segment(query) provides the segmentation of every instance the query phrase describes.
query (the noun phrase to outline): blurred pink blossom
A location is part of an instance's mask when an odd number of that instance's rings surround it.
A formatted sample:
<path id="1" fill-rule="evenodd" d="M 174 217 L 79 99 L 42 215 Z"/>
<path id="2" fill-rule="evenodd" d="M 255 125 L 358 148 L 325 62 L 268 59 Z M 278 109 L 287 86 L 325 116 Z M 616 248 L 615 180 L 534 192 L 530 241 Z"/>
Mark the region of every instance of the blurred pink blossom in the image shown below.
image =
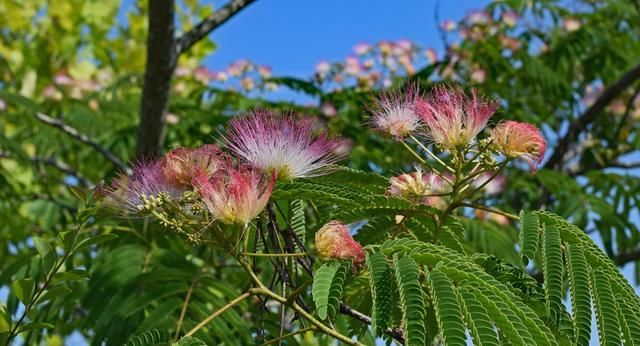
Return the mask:
<path id="1" fill-rule="evenodd" d="M 470 76 L 471 80 L 477 83 L 482 83 L 485 81 L 486 77 L 486 70 L 480 68 L 478 69 L 473 70 Z"/>
<path id="2" fill-rule="evenodd" d="M 344 70 L 347 75 L 355 76 L 359 74 L 361 69 L 360 61 L 355 57 L 347 57 L 346 60 L 345 64 L 345 68 Z"/>
<path id="3" fill-rule="evenodd" d="M 372 48 L 370 44 L 362 42 L 357 44 L 353 47 L 353 52 L 358 55 L 364 55 L 370 52 Z"/>
<path id="4" fill-rule="evenodd" d="M 564 29 L 569 32 L 574 32 L 580 29 L 581 25 L 581 23 L 578 19 L 572 18 L 564 18 L 562 24 Z"/>
<path id="5" fill-rule="evenodd" d="M 482 10 L 475 10 L 467 14 L 466 19 L 467 23 L 471 25 L 480 24 L 486 24 L 490 21 L 490 17 L 488 13 L 486 11 Z"/>
<path id="6" fill-rule="evenodd" d="M 450 20 L 444 20 L 440 25 L 443 30 L 447 32 L 451 32 L 455 30 L 457 28 L 457 24 L 454 21 Z"/>
<path id="7" fill-rule="evenodd" d="M 427 58 L 430 64 L 435 63 L 438 59 L 437 53 L 435 49 L 433 48 L 427 48 L 424 53 L 426 58 Z"/>
<path id="8" fill-rule="evenodd" d="M 514 27 L 517 23 L 520 17 L 517 13 L 511 10 L 506 10 L 502 15 L 502 19 L 505 24 L 510 27 Z"/>
<path id="9" fill-rule="evenodd" d="M 64 72 L 60 72 L 54 76 L 54 83 L 58 85 L 60 85 L 67 86 L 73 84 L 73 79 Z"/>
<path id="10" fill-rule="evenodd" d="M 327 117 L 332 117 L 336 115 L 337 113 L 337 111 L 334 105 L 330 102 L 323 102 L 321 105 L 320 109 L 323 115 L 325 115 Z"/>

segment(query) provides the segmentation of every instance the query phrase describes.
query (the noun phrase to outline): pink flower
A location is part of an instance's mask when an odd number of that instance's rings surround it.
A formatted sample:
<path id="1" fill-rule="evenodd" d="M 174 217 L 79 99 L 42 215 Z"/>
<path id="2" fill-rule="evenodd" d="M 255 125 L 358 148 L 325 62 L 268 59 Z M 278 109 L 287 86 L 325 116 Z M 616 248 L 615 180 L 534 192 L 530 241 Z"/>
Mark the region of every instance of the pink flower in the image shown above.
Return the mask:
<path id="1" fill-rule="evenodd" d="M 247 76 L 247 77 L 242 78 L 242 79 L 240 82 L 242 88 L 246 91 L 252 91 L 255 87 L 255 83 L 253 78 Z"/>
<path id="2" fill-rule="evenodd" d="M 258 68 L 258 72 L 261 77 L 266 79 L 267 78 L 271 77 L 272 70 L 271 67 L 267 66 L 261 66 Z"/>
<path id="3" fill-rule="evenodd" d="M 514 27 L 517 23 L 520 17 L 517 13 L 511 10 L 506 10 L 502 15 L 502 19 L 505 24 L 509 27 Z"/>
<path id="4" fill-rule="evenodd" d="M 387 41 L 380 41 L 378 44 L 378 48 L 380 51 L 382 55 L 387 55 L 392 53 L 393 47 L 391 43 Z"/>
<path id="5" fill-rule="evenodd" d="M 172 184 L 165 176 L 162 169 L 162 162 L 139 163 L 133 167 L 133 173 L 129 176 L 125 174 L 121 174 L 112 182 L 110 186 L 102 187 L 100 193 L 106 196 L 105 205 L 111 208 L 122 211 L 126 214 L 137 214 L 145 211 L 150 207 L 159 207 L 162 203 L 160 193 L 165 194 L 169 199 L 174 200 L 178 199 L 182 194 L 184 190 Z"/>
<path id="6" fill-rule="evenodd" d="M 332 117 L 336 115 L 337 113 L 337 111 L 334 105 L 330 102 L 323 102 L 320 108 L 321 111 L 323 115 L 324 115 L 327 117 Z"/>
<path id="7" fill-rule="evenodd" d="M 218 147 L 212 144 L 206 144 L 197 148 L 176 148 L 166 154 L 162 162 L 162 170 L 167 180 L 171 183 L 177 186 L 190 186 L 195 176 L 197 171 L 203 172 L 207 177 L 211 177 L 223 167 L 222 157 L 222 153 Z"/>
<path id="8" fill-rule="evenodd" d="M 413 47 L 413 43 L 410 41 L 406 39 L 396 41 L 393 45 L 393 50 L 392 50 L 394 54 L 399 56 L 401 55 L 405 55 L 410 54 Z"/>
<path id="9" fill-rule="evenodd" d="M 473 71 L 470 76 L 471 80 L 477 83 L 482 83 L 485 81 L 486 77 L 486 70 L 479 68 L 474 70 Z"/>
<path id="10" fill-rule="evenodd" d="M 292 116 L 275 117 L 269 110 L 257 110 L 244 117 L 232 119 L 225 140 L 227 145 L 238 157 L 267 172 L 275 171 L 280 178 L 287 179 L 316 176 L 326 174 L 331 171 L 329 165 L 342 159 L 343 155 L 335 155 L 334 151 L 341 141 L 328 138 L 327 133 L 314 134 L 313 119 L 309 118 L 298 119 Z"/>
<path id="11" fill-rule="evenodd" d="M 486 11 L 482 10 L 475 10 L 477 11 L 472 11 L 466 16 L 466 20 L 468 24 L 472 25 L 479 24 L 486 24 L 490 21 L 490 17 L 488 13 Z"/>
<path id="12" fill-rule="evenodd" d="M 275 176 L 266 179 L 256 168 L 244 165 L 235 167 L 228 161 L 222 174 L 217 174 L 209 178 L 204 171 L 197 169 L 192 184 L 202 199 L 214 219 L 226 224 L 235 224 L 246 225 L 262 212 L 269 200 L 275 181 Z"/>
<path id="13" fill-rule="evenodd" d="M 210 71 L 205 67 L 199 67 L 194 70 L 193 75 L 195 80 L 203 84 L 208 84 L 211 80 L 215 79 L 216 75 L 214 71 Z"/>
<path id="14" fill-rule="evenodd" d="M 573 18 L 564 18 L 562 24 L 565 30 L 569 32 L 573 32 L 579 30 L 581 26 L 581 22 L 577 19 Z"/>
<path id="15" fill-rule="evenodd" d="M 384 93 L 376 100 L 375 104 L 371 110 L 372 116 L 371 123 L 373 127 L 397 140 L 401 140 L 415 131 L 420 126 L 420 119 L 416 112 L 416 105 L 420 97 L 417 87 L 411 86 L 404 93 L 396 92 L 388 92 Z"/>
<path id="16" fill-rule="evenodd" d="M 336 259 L 341 260 L 353 260 L 353 263 L 359 265 L 364 263 L 365 259 L 365 254 L 361 245 L 353 239 L 347 226 L 343 223 L 339 221 L 330 221 L 317 231 L 315 235 L 315 246 L 320 258 L 325 261 Z"/>
<path id="17" fill-rule="evenodd" d="M 455 30 L 457 26 L 457 25 L 454 21 L 450 20 L 446 20 L 441 23 L 441 27 L 444 31 L 449 32 L 451 32 Z"/>
<path id="18" fill-rule="evenodd" d="M 390 178 L 390 185 L 388 189 L 388 193 L 393 196 L 400 196 L 409 198 L 422 197 L 439 192 L 443 187 L 443 182 L 441 178 L 435 174 L 431 173 L 423 173 L 422 170 L 418 168 L 415 172 L 403 174 Z"/>
<path id="19" fill-rule="evenodd" d="M 54 76 L 54 83 L 58 85 L 67 86 L 73 84 L 73 79 L 68 75 L 64 72 L 60 72 Z"/>
<path id="20" fill-rule="evenodd" d="M 541 163 L 544 158 L 546 147 L 546 142 L 543 137 L 538 128 L 531 124 L 513 121 L 503 121 L 491 131 L 491 139 L 493 144 L 499 152 L 510 158 L 521 158 L 529 164 L 532 173 L 535 171 L 537 165 Z"/>
<path id="21" fill-rule="evenodd" d="M 432 91 L 427 100 L 420 99 L 417 104 L 416 111 L 426 125 L 425 134 L 434 142 L 446 148 L 451 149 L 467 145 L 486 125 L 490 117 L 494 114 L 498 107 L 498 102 L 479 99 L 474 89 L 469 97 L 459 88 L 451 88 L 437 87 Z"/>
<path id="22" fill-rule="evenodd" d="M 50 99 L 58 101 L 62 99 L 63 97 L 62 93 L 54 86 L 52 85 L 48 85 L 43 89 L 42 93 L 43 97 L 47 99 Z"/>
<path id="23" fill-rule="evenodd" d="M 624 100 L 618 98 L 611 102 L 608 108 L 614 115 L 619 116 L 625 114 L 626 110 L 626 104 Z"/>
<path id="24" fill-rule="evenodd" d="M 321 79 L 325 79 L 331 68 L 331 67 L 330 63 L 326 61 L 321 61 L 317 63 L 315 68 L 317 76 Z"/>
<path id="25" fill-rule="evenodd" d="M 358 55 L 364 55 L 370 52 L 372 48 L 368 43 L 366 43 L 362 42 L 364 43 L 359 43 L 354 46 L 353 49 L 354 53 Z"/>
<path id="26" fill-rule="evenodd" d="M 360 61 L 355 57 L 347 57 L 346 59 L 345 66 L 345 70 L 344 70 L 347 75 L 355 76 L 359 74 L 361 70 L 361 68 Z"/>

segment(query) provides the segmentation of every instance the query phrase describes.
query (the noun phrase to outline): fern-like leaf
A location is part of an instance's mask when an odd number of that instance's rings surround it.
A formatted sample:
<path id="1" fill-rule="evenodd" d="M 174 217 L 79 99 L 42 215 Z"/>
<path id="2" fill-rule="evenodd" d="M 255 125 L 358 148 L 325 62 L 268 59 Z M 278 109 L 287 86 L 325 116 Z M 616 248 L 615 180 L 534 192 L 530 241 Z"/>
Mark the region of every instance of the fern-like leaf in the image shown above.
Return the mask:
<path id="1" fill-rule="evenodd" d="M 382 331 L 388 327 L 388 321 L 392 311 L 392 303 L 393 291 L 391 283 L 391 268 L 387 261 L 387 259 L 383 254 L 375 253 L 367 256 L 366 264 L 369 272 L 369 277 L 371 290 L 371 294 L 373 299 L 372 320 L 371 324 L 374 331 L 380 336 Z"/>
<path id="2" fill-rule="evenodd" d="M 122 346 L 158 346 L 169 345 L 169 337 L 168 332 L 164 330 L 152 329 L 138 335 L 136 335 L 128 339 L 127 342 Z"/>
<path id="3" fill-rule="evenodd" d="M 539 226 L 538 216 L 533 213 L 522 211 L 520 213 L 520 229 L 519 240 L 521 248 L 522 261 L 526 266 L 530 259 L 534 258 L 537 251 L 539 238 L 539 234 L 538 230 Z"/>
<path id="4" fill-rule="evenodd" d="M 493 322 L 487 311 L 478 300 L 475 294 L 464 288 L 460 288 L 458 292 L 465 309 L 466 320 L 470 330 L 475 345 L 482 346 L 498 346 L 500 345 Z"/>
<path id="5" fill-rule="evenodd" d="M 292 200 L 291 203 L 291 216 L 290 221 L 291 227 L 294 232 L 300 241 L 301 241 L 303 245 L 306 241 L 306 222 L 304 204 L 302 200 Z"/>
<path id="6" fill-rule="evenodd" d="M 560 313 L 563 309 L 562 304 L 562 299 L 564 290 L 563 283 L 563 266 L 560 234 L 553 224 L 544 224 L 543 261 L 544 284 L 547 308 L 548 313 L 552 321 L 558 326 L 560 322 Z"/>
<path id="7" fill-rule="evenodd" d="M 572 314 L 573 314 L 574 340 L 575 345 L 589 345 L 591 330 L 591 304 L 589 290 L 589 269 L 581 246 L 576 244 L 567 244 L 566 249 L 566 253 L 569 281 L 569 287 L 571 292 Z"/>
<path id="8" fill-rule="evenodd" d="M 323 264 L 316 272 L 314 278 L 312 290 L 313 299 L 317 310 L 318 315 L 322 320 L 335 315 L 339 308 L 339 303 L 342 293 L 348 267 L 347 265 L 338 261 L 333 261 Z"/>
<path id="9" fill-rule="evenodd" d="M 173 344 L 172 346 L 207 346 L 207 344 L 203 341 L 195 337 L 182 337 L 178 342 Z"/>
<path id="10" fill-rule="evenodd" d="M 596 270 L 592 276 L 592 292 L 598 326 L 600 345 L 623 345 L 622 341 L 620 337 L 620 325 L 617 312 L 617 306 L 610 283 L 610 277 L 601 270 Z"/>
<path id="11" fill-rule="evenodd" d="M 466 345 L 466 329 L 462 318 L 462 310 L 460 306 L 456 289 L 446 275 L 436 269 L 430 273 L 429 278 L 430 288 L 434 298 L 435 309 L 436 315 L 441 332 L 444 344 L 449 345 Z"/>
<path id="12" fill-rule="evenodd" d="M 423 293 L 419 278 L 419 268 L 415 261 L 409 257 L 402 257 L 394 256 L 393 269 L 399 291 L 403 316 L 404 333 L 406 345 L 425 345 L 426 334 L 425 333 L 424 320 L 425 314 Z"/>

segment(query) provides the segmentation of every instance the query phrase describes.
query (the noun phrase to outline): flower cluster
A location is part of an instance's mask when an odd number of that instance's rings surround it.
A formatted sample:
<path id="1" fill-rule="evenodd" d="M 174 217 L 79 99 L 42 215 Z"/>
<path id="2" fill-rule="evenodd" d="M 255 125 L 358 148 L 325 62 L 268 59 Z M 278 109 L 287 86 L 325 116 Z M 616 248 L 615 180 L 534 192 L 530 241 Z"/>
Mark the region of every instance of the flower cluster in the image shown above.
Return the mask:
<path id="1" fill-rule="evenodd" d="M 263 91 L 274 91 L 278 89 L 278 85 L 269 81 L 272 73 L 271 67 L 257 64 L 248 60 L 243 59 L 232 62 L 228 65 L 226 69 L 219 71 L 211 70 L 203 66 L 192 68 L 185 66 L 178 66 L 175 70 L 176 84 L 175 82 L 174 91 L 179 94 L 187 94 L 196 86 L 209 86 L 220 87 L 228 90 L 235 91 L 251 92 L 256 90 Z"/>
<path id="2" fill-rule="evenodd" d="M 315 245 L 320 259 L 325 260 L 335 259 L 346 260 L 352 260 L 354 264 L 359 265 L 365 263 L 365 254 L 361 245 L 354 240 L 350 234 L 349 229 L 346 225 L 339 221 L 330 221 L 315 233 Z"/>
<path id="3" fill-rule="evenodd" d="M 340 140 L 330 138 L 323 132 L 318 133 L 309 120 L 304 118 L 298 119 L 293 116 L 277 116 L 267 111 L 258 110 L 232 120 L 227 133 L 223 137 L 227 152 L 215 145 L 208 144 L 195 148 L 176 148 L 157 161 L 139 164 L 134 167 L 132 175 L 121 175 L 109 186 L 102 189 L 106 204 L 129 215 L 151 216 L 157 218 L 163 225 L 180 233 L 196 234 L 213 222 L 245 226 L 260 214 L 268 203 L 277 178 L 290 179 L 320 175 L 331 171 L 331 164 L 344 157 L 346 153 L 336 153 Z M 192 224 L 201 225 L 190 230 Z"/>
<path id="4" fill-rule="evenodd" d="M 401 143 L 424 164 L 431 167 L 425 173 L 419 165 L 414 172 L 391 177 L 387 194 L 405 198 L 417 203 L 444 209 L 449 205 L 454 205 L 480 191 L 488 195 L 500 193 L 504 187 L 504 177 L 499 173 L 507 163 L 519 158 L 529 164 L 532 174 L 545 157 L 546 143 L 540 131 L 534 125 L 513 121 L 503 121 L 489 131 L 489 136 L 483 139 L 477 138 L 498 108 L 498 102 L 480 97 L 474 89 L 468 95 L 459 88 L 438 86 L 434 88 L 428 96 L 423 96 L 413 87 L 409 87 L 404 95 L 399 93 L 384 93 L 377 101 L 377 106 L 371 110 L 372 116 L 371 124 L 378 131 Z M 416 144 L 426 158 L 411 148 L 411 144 Z M 503 162 L 497 162 L 501 156 Z"/>

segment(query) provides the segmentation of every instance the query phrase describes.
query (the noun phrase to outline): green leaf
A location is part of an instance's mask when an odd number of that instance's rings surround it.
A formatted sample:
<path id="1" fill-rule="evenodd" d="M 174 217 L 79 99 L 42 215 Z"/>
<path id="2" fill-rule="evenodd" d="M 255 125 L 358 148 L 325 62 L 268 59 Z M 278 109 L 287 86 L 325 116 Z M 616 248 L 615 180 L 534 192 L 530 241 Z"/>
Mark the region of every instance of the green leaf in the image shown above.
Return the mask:
<path id="1" fill-rule="evenodd" d="M 566 249 L 566 255 L 572 308 L 574 333 L 574 343 L 577 345 L 589 345 L 591 334 L 591 317 L 592 315 L 590 293 L 589 294 L 590 279 L 589 268 L 586 262 L 583 251 L 580 245 L 574 244 L 567 244 Z"/>
<path id="2" fill-rule="evenodd" d="M 52 324 L 43 322 L 31 322 L 33 323 L 26 324 L 20 327 L 18 333 L 18 334 L 34 330 L 45 329 L 50 329 L 56 327 Z"/>
<path id="3" fill-rule="evenodd" d="M 320 89 L 312 83 L 308 81 L 296 78 L 290 77 L 280 77 L 276 78 L 270 78 L 265 81 L 287 86 L 295 91 L 301 91 L 309 95 L 315 96 L 323 94 L 321 89 Z"/>
<path id="4" fill-rule="evenodd" d="M 172 344 L 172 346 L 206 346 L 208 345 L 201 340 L 197 338 L 193 337 L 183 337 L 176 343 Z"/>
<path id="5" fill-rule="evenodd" d="M 27 305 L 31 302 L 33 293 L 35 286 L 35 281 L 31 278 L 25 278 L 17 280 L 12 283 L 12 290 L 15 296 L 23 303 Z"/>
<path id="6" fill-rule="evenodd" d="M 0 303 L 0 336 L 4 333 L 8 333 L 10 331 L 12 322 L 11 319 L 11 315 L 7 310 L 6 306 L 4 304 Z"/>
<path id="7" fill-rule="evenodd" d="M 141 334 L 130 337 L 122 346 L 160 346 L 169 345 L 170 338 L 168 332 L 164 330 L 153 329 L 145 332 Z M 191 345 L 187 343 L 181 344 L 179 342 L 175 345 Z M 180 340 L 184 340 L 184 338 Z"/>
<path id="8" fill-rule="evenodd" d="M 617 307 L 614 295 L 610 283 L 610 278 L 601 270 L 596 270 L 592 275 L 592 297 L 595 304 L 596 315 L 600 345 L 623 345 L 622 341 L 620 337 L 620 324 L 618 318 Z"/>
<path id="9" fill-rule="evenodd" d="M 393 269 L 400 295 L 403 318 L 404 333 L 406 345 L 425 345 L 426 341 L 426 335 L 424 322 L 425 314 L 423 293 L 419 278 L 419 268 L 415 261 L 409 257 L 398 257 L 396 254 L 393 261 Z"/>
<path id="10" fill-rule="evenodd" d="M 80 270 L 73 270 L 69 271 L 63 272 L 58 272 L 53 276 L 52 281 L 53 284 L 61 282 L 69 281 L 73 281 L 84 280 L 88 279 L 88 275 L 89 274 L 84 271 Z"/>
<path id="11" fill-rule="evenodd" d="M 500 343 L 496 334 L 496 329 L 487 310 L 485 308 L 478 300 L 475 294 L 464 288 L 459 288 L 458 292 L 464 304 L 466 316 L 466 320 L 468 325 L 475 345 L 490 346 L 499 346 Z"/>
<path id="12" fill-rule="evenodd" d="M 292 200 L 291 203 L 291 216 L 290 221 L 291 227 L 293 231 L 301 242 L 303 245 L 306 241 L 306 224 L 305 211 L 304 204 L 302 200 Z"/>
<path id="13" fill-rule="evenodd" d="M 538 248 L 539 232 L 539 223 L 537 215 L 532 213 L 526 212 L 524 210 L 520 212 L 520 242 L 523 264 L 526 266 L 529 260 L 534 258 Z"/>
<path id="14" fill-rule="evenodd" d="M 72 292 L 72 291 L 69 287 L 63 286 L 53 286 L 47 290 L 39 297 L 35 303 L 37 305 L 56 298 L 67 294 Z"/>
<path id="15" fill-rule="evenodd" d="M 544 285 L 547 307 L 547 311 L 551 319 L 556 325 L 560 325 L 560 313 L 563 309 L 562 302 L 562 298 L 564 294 L 563 279 L 563 265 L 560 234 L 553 224 L 544 223 L 543 227 L 544 229 L 543 238 L 544 236 L 543 251 L 543 263 Z"/>
<path id="16" fill-rule="evenodd" d="M 459 303 L 458 296 L 456 289 L 445 274 L 436 269 L 429 274 L 429 278 L 430 288 L 434 298 L 435 310 L 442 336 L 444 345 L 466 345 L 466 328 L 463 319 L 462 309 Z"/>
<path id="17" fill-rule="evenodd" d="M 48 275 L 55 266 L 57 258 L 55 251 L 48 241 L 43 238 L 37 237 L 33 238 L 36 249 L 41 258 L 43 264 L 44 272 Z"/>
<path id="18" fill-rule="evenodd" d="M 339 308 L 339 302 L 342 294 L 345 277 L 346 277 L 347 265 L 338 261 L 331 261 L 324 264 L 316 271 L 312 288 L 313 299 L 316 306 L 317 312 L 321 320 L 335 315 Z"/>
<path id="19" fill-rule="evenodd" d="M 371 320 L 371 325 L 376 335 L 382 335 L 382 332 L 388 327 L 389 317 L 391 314 L 393 305 L 392 304 L 393 294 L 391 268 L 387 260 L 386 256 L 380 253 L 376 253 L 367 255 L 366 263 L 369 273 L 369 277 L 373 306 Z"/>
<path id="20" fill-rule="evenodd" d="M 73 249 L 72 252 L 78 252 L 83 250 L 95 244 L 97 244 L 111 240 L 112 240 L 118 237 L 117 235 L 113 234 L 102 234 L 100 235 L 94 236 L 83 240 L 76 245 Z"/>

